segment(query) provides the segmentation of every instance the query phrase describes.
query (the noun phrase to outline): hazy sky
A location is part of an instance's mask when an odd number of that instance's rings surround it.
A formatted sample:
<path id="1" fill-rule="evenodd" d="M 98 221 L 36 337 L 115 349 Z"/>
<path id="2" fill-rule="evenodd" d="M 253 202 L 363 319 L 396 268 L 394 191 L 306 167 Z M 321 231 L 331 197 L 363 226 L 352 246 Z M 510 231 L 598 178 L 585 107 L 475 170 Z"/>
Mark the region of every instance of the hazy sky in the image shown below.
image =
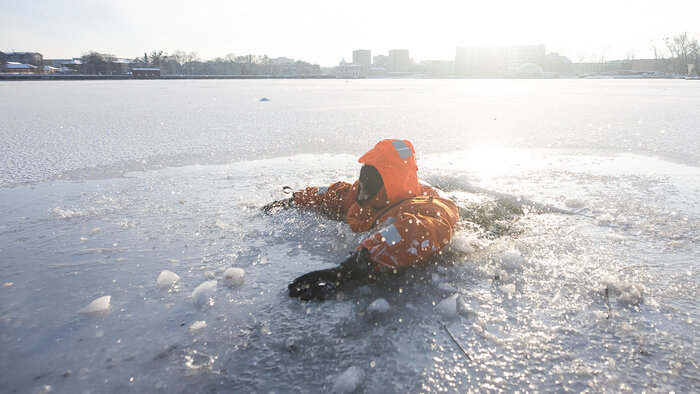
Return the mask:
<path id="1" fill-rule="evenodd" d="M 228 54 L 266 54 L 272 57 L 284 56 L 329 66 L 336 65 L 341 58 L 351 59 L 353 49 L 371 49 L 373 55 L 384 54 L 394 48 L 409 49 L 414 60 L 453 59 L 456 46 L 546 44 L 546 52 L 558 52 L 568 56 L 572 61 L 589 60 L 604 54 L 605 59 L 652 57 L 651 40 L 663 48 L 663 38 L 687 31 L 691 36 L 700 38 L 700 0 L 646 1 L 589 0 L 581 2 L 539 1 L 463 1 L 302 0 L 288 1 L 270 0 L 226 1 L 204 0 L 181 2 L 169 0 L 0 0 L 0 51 L 38 51 L 48 58 L 77 57 L 90 50 L 131 58 L 155 49 L 195 51 L 204 60 Z"/>

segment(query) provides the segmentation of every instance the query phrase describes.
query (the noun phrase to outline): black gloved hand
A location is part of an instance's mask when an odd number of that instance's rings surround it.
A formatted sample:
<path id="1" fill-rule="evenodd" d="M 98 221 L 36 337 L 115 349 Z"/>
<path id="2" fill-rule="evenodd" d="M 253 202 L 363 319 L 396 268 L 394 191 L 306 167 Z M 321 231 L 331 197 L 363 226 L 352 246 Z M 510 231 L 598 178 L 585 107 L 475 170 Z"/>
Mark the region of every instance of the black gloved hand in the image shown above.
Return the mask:
<path id="1" fill-rule="evenodd" d="M 265 205 L 260 209 L 266 213 L 271 213 L 277 210 L 281 209 L 285 209 L 290 207 L 294 205 L 294 196 L 287 199 L 278 200 Z"/>
<path id="2" fill-rule="evenodd" d="M 321 300 L 325 299 L 339 286 L 349 280 L 369 279 L 372 272 L 372 266 L 367 249 L 363 248 L 360 252 L 351 252 L 346 259 L 337 267 L 331 269 L 321 270 L 310 272 L 295 279 L 292 283 L 288 285 L 289 293 L 290 297 L 300 297 L 300 299 L 305 301 L 314 298 Z"/>

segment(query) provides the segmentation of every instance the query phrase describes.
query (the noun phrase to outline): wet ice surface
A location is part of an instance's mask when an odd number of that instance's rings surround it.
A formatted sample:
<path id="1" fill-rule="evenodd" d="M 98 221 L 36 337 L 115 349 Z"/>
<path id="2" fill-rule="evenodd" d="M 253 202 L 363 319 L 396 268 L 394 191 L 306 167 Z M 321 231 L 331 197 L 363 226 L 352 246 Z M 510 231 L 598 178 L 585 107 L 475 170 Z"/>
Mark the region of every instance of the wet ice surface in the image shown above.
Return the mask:
<path id="1" fill-rule="evenodd" d="M 233 163 L 149 169 L 90 180 L 56 180 L 0 189 L 0 379 L 4 391 L 32 392 L 49 388 L 56 392 L 323 392 L 356 388 L 356 392 L 515 391 L 699 391 L 699 343 L 700 168 L 652 157 L 618 153 L 526 148 L 458 149 L 418 139 L 420 177 L 440 187 L 458 203 L 463 220 L 448 249 L 434 264 L 385 276 L 373 284 L 343 286 L 332 301 L 303 303 L 286 295 L 288 281 L 305 272 L 329 267 L 343 259 L 361 237 L 342 224 L 308 212 L 291 210 L 265 216 L 258 207 L 283 197 L 281 186 L 299 187 L 355 179 L 358 172 L 357 155 L 384 136 L 365 128 L 351 144 L 352 154 L 325 154 L 325 145 L 306 142 L 313 155 L 279 151 L 264 159 L 236 157 Z M 256 92 L 255 106 L 279 103 L 272 92 Z M 140 147 L 127 145 L 122 154 L 141 157 Z M 340 123 L 347 108 L 326 111 Z M 100 298 L 94 314 L 78 312 Z M 326 131 L 328 142 L 340 138 Z M 282 149 L 266 141 L 269 150 Z"/>
<path id="2" fill-rule="evenodd" d="M 359 167 L 351 155 L 298 156 L 214 166 L 193 166 L 127 174 L 124 178 L 76 182 L 64 181 L 2 189 L 2 281 L 14 283 L 2 290 L 2 379 L 8 388 L 24 391 L 47 385 L 60 392 L 183 391 L 327 391 L 360 375 L 356 370 L 341 379 L 341 374 L 354 365 L 365 373 L 358 390 L 368 392 L 390 391 L 467 390 L 471 388 L 514 390 L 682 390 L 698 387 L 698 215 L 699 169 L 637 156 L 584 156 L 532 151 L 503 152 L 496 162 L 517 160 L 518 165 L 486 174 L 472 164 L 479 151 L 423 156 L 421 176 L 443 186 L 472 220 L 463 221 L 450 249 L 437 264 L 384 277 L 375 284 L 342 288 L 335 301 L 302 303 L 286 296 L 286 284 L 297 275 L 337 263 L 360 239 L 343 224 L 298 209 L 265 216 L 258 209 L 263 203 L 282 196 L 280 185 L 325 184 L 338 179 L 351 180 Z M 94 316 L 75 313 L 91 301 L 111 294 L 110 314 Z M 225 273 L 233 267 L 246 271 L 241 285 L 227 286 Z M 465 191 L 468 180 L 503 193 L 490 195 Z M 167 269 L 181 278 L 169 287 L 159 287 L 159 276 Z M 440 324 L 444 324 L 471 356 L 470 362 Z M 567 209 L 574 214 L 535 212 L 545 206 Z M 446 172 L 446 160 L 462 163 Z M 537 198 L 540 208 L 529 206 L 527 200 Z"/>

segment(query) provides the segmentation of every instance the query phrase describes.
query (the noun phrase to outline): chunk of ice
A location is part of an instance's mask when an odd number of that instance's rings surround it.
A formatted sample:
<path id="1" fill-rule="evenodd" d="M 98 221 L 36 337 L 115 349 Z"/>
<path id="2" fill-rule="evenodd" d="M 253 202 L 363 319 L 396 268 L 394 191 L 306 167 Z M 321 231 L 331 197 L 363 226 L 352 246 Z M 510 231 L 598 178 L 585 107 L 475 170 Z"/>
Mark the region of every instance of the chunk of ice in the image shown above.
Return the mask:
<path id="1" fill-rule="evenodd" d="M 455 314 L 457 309 L 457 300 L 458 294 L 454 294 L 439 302 L 436 307 L 438 310 L 438 312 L 446 316 L 450 316 Z"/>
<path id="2" fill-rule="evenodd" d="M 515 292 L 516 288 L 515 284 L 510 283 L 512 284 L 506 284 L 499 286 L 498 285 L 498 290 L 507 295 L 509 299 L 510 299 Z"/>
<path id="3" fill-rule="evenodd" d="M 111 296 L 104 296 L 94 300 L 89 304 L 85 307 L 78 311 L 78 313 L 85 314 L 96 314 L 108 311 L 110 306 Z"/>
<path id="4" fill-rule="evenodd" d="M 239 286 L 244 283 L 244 279 L 245 271 L 242 269 L 233 267 L 227 269 L 223 274 L 223 279 L 224 283 L 228 286 Z"/>
<path id="5" fill-rule="evenodd" d="M 170 287 L 179 281 L 180 277 L 176 274 L 171 271 L 167 270 L 163 270 L 160 274 L 157 279 L 157 283 L 159 287 L 164 288 Z"/>
<path id="6" fill-rule="evenodd" d="M 208 305 L 210 306 L 214 304 L 214 300 L 216 292 L 216 287 L 217 283 L 215 280 L 207 281 L 200 284 L 192 293 L 192 297 L 196 305 L 203 306 Z"/>
<path id="7" fill-rule="evenodd" d="M 330 392 L 335 393 L 350 393 L 355 391 L 365 378 L 365 374 L 364 370 L 359 367 L 355 366 L 351 366 L 338 376 L 335 381 Z"/>
<path id="8" fill-rule="evenodd" d="M 206 327 L 207 326 L 206 321 L 196 321 L 189 328 L 191 332 L 196 332 Z"/>
<path id="9" fill-rule="evenodd" d="M 366 311 L 365 317 L 370 321 L 375 320 L 379 318 L 387 313 L 391 310 L 391 307 L 387 301 L 383 298 L 378 298 L 369 305 Z"/>

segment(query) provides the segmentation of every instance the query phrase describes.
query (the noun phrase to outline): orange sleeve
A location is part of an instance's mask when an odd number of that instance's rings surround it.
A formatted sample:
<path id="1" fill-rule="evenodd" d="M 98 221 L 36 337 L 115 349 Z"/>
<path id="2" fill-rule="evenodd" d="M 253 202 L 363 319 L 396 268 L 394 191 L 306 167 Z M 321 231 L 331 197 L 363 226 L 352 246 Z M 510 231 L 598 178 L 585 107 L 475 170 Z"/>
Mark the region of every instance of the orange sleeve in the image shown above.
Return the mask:
<path id="1" fill-rule="evenodd" d="M 454 227 L 459 219 L 458 209 L 452 201 L 438 197 L 433 199 L 426 199 L 420 203 L 409 203 L 409 207 L 403 207 L 389 214 L 389 218 L 383 224 L 383 228 L 371 235 L 363 241 L 360 247 L 367 248 L 376 271 L 384 271 L 390 269 L 425 263 L 432 256 L 440 251 L 451 239 Z M 390 218 L 394 217 L 395 221 Z"/>
<path id="2" fill-rule="evenodd" d="M 308 187 L 303 190 L 294 193 L 294 204 L 301 207 L 316 207 L 322 212 L 329 215 L 340 218 L 346 216 L 349 207 L 352 203 L 352 191 L 355 185 L 345 182 L 336 182 L 327 187 Z"/>

